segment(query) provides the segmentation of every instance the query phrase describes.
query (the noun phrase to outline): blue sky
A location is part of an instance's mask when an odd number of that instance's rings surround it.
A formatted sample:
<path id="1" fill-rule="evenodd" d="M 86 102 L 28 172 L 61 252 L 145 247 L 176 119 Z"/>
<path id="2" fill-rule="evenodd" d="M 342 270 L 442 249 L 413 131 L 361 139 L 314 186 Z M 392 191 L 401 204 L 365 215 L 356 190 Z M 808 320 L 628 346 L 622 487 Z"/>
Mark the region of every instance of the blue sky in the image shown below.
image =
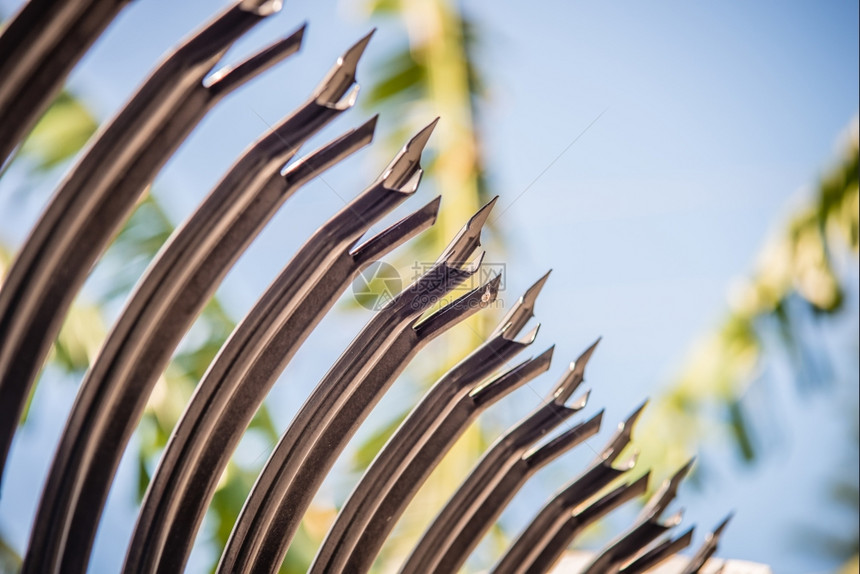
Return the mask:
<path id="1" fill-rule="evenodd" d="M 479 60 L 489 90 L 480 110 L 487 166 L 493 191 L 500 195 L 498 225 L 505 231 L 506 251 L 487 258 L 506 262 L 511 300 L 550 267 L 555 269 L 536 310 L 542 324 L 538 349 L 557 343 L 555 373 L 600 334 L 605 338 L 588 371 L 595 405 L 606 405 L 608 421 L 620 420 L 634 406 L 672 378 L 691 343 L 721 316 L 730 280 L 750 270 L 758 249 L 834 157 L 839 134 L 858 111 L 858 3 L 845 1 L 824 2 L 499 3 L 482 0 L 463 4 L 484 35 Z M 217 106 L 161 174 L 156 187 L 178 222 L 189 214 L 245 145 L 303 100 L 340 52 L 371 28 L 358 4 L 295 0 L 236 46 L 235 54 L 247 53 L 309 21 L 303 52 Z M 792 552 L 785 529 L 822 503 L 817 493 L 824 475 L 803 456 L 829 440 L 843 440 L 829 398 L 798 398 L 788 386 L 774 411 L 797 423 L 782 430 L 775 452 L 758 471 L 737 471 L 723 444 L 708 447 L 727 469 L 716 485 L 684 491 L 688 520 L 708 529 L 731 507 L 739 512 L 720 554 L 772 563 L 779 572 L 826 571 L 827 563 Z M 128 7 L 72 76 L 71 83 L 106 118 L 118 108 L 164 51 L 225 3 L 209 1 L 139 0 Z M 245 311 L 313 228 L 343 205 L 338 195 L 353 196 L 383 164 L 385 152 L 374 150 L 357 155 L 325 178 L 338 194 L 316 181 L 290 201 L 227 278 L 221 291 L 237 318 Z M 365 318 L 352 316 L 335 319 L 353 331 L 326 319 L 284 375 L 309 384 L 276 387 L 272 398 L 282 426 L 326 366 L 318 357 L 327 348 L 343 348 Z M 9 479 L 6 489 L 37 480 L 42 454 L 24 455 L 25 445 L 49 450 L 72 399 L 71 389 L 58 387 L 44 398 L 43 429 L 17 442 L 15 455 L 31 461 L 29 470 Z M 113 571 L 121 558 L 131 510 L 121 488 L 113 493 L 91 570 Z M 517 525 L 528 516 L 528 508 L 557 487 L 579 460 L 574 456 L 547 470 L 546 476 L 517 499 L 505 519 Z M 382 21 L 358 73 L 365 85 L 379 77 L 378 61 L 404 38 L 395 23 Z M 0 501 L 0 525 L 15 540 L 24 541 L 35 494 Z M 38 200 L 9 219 L 10 186 L 0 182 L 3 238 L 21 238 L 40 208 Z M 315 138 L 314 145 L 366 119 L 372 111 L 360 106 Z M 425 185 L 399 215 L 433 197 L 432 185 Z M 383 132 L 404 120 L 380 109 Z M 516 399 L 500 409 L 500 418 L 521 415 Z M 418 126 L 436 115 L 428 108 L 426 117 L 404 118 Z M 819 465 L 834 464 L 838 453 L 823 453 Z M 6 15 L 17 4 L 0 2 Z M 552 374 L 535 387 L 550 385 Z"/>

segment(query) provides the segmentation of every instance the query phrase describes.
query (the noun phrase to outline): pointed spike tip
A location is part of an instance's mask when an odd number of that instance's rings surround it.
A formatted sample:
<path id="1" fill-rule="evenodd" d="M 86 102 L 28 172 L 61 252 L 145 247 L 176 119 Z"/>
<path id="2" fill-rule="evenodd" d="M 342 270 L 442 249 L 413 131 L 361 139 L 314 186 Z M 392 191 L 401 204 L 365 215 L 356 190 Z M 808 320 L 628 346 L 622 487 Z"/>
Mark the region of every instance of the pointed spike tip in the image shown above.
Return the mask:
<path id="1" fill-rule="evenodd" d="M 422 211 L 434 214 L 433 215 L 433 222 L 434 224 L 438 216 L 441 205 L 442 195 L 437 196 L 422 208 Z"/>
<path id="2" fill-rule="evenodd" d="M 599 430 L 602 425 L 602 423 L 605 413 L 605 408 L 602 408 L 590 419 L 583 424 L 591 426 L 593 425 Z M 587 403 L 588 394 L 587 392 L 584 398 Z"/>
<path id="3" fill-rule="evenodd" d="M 339 63 L 347 70 L 351 73 L 354 73 L 358 62 L 363 54 L 372 37 L 376 31 L 374 27 L 370 32 L 363 37 L 350 47 L 339 59 Z"/>
<path id="4" fill-rule="evenodd" d="M 651 399 L 645 399 L 627 418 L 626 420 L 619 424 L 619 430 L 626 430 L 630 432 L 638 421 L 638 420 Z"/>
<path id="5" fill-rule="evenodd" d="M 466 228 L 470 230 L 476 230 L 480 231 L 483 227 L 488 219 L 489 215 L 500 196 L 497 195 L 475 213 L 466 224 Z"/>
<path id="6" fill-rule="evenodd" d="M 459 264 L 475 250 L 475 248 L 481 245 L 480 238 L 482 229 L 494 204 L 498 197 L 498 196 L 485 205 L 467 221 L 463 227 L 452 240 L 438 259 L 436 263 L 455 264 Z"/>
<path id="7" fill-rule="evenodd" d="M 595 350 L 602 339 L 602 337 L 598 337 L 572 364 L 572 370 L 582 376 L 589 361 Z"/>
<path id="8" fill-rule="evenodd" d="M 521 300 L 523 304 L 531 308 L 533 307 L 537 298 L 546 282 L 547 281 L 552 270 L 550 270 L 539 279 L 530 287 L 527 290 L 522 297 Z"/>
<path id="9" fill-rule="evenodd" d="M 711 539 L 718 539 L 722 534 L 734 516 L 734 511 L 732 511 L 718 524 L 710 534 Z"/>
<path id="10" fill-rule="evenodd" d="M 440 118 L 437 116 L 434 120 L 415 134 L 407 143 L 405 147 L 411 151 L 411 150 L 415 149 L 417 154 L 420 154 L 426 146 Z"/>
<path id="11" fill-rule="evenodd" d="M 375 129 L 376 129 L 379 117 L 379 114 L 376 114 L 373 116 L 359 127 L 355 129 L 357 135 L 369 138 L 369 141 L 372 141 L 375 135 Z"/>
<path id="12" fill-rule="evenodd" d="M 671 478 L 672 482 L 677 484 L 687 476 L 694 465 L 696 460 L 696 456 L 692 456 Z"/>
<path id="13" fill-rule="evenodd" d="M 542 367 L 542 373 L 549 369 L 553 356 L 555 348 L 555 345 L 553 345 L 532 360 L 537 363 L 538 362 L 544 363 Z"/>
<path id="14" fill-rule="evenodd" d="M 297 42 L 299 47 L 301 47 L 303 43 L 305 34 L 307 30 L 308 24 L 307 22 L 303 22 L 296 31 L 289 36 L 293 39 L 293 41 Z"/>

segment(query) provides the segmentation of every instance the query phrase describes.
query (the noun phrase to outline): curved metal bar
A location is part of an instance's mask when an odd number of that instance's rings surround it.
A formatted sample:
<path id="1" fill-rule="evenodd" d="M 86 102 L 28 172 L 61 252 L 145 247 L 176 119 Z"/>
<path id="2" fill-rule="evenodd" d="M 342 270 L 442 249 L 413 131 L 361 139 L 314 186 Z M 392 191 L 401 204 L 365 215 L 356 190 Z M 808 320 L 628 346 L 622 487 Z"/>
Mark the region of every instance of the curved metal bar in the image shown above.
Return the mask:
<path id="1" fill-rule="evenodd" d="M 345 503 L 317 553 L 309 573 L 342 571 L 356 544 L 366 530 L 369 521 L 394 484 L 440 425 L 446 413 L 451 411 L 478 384 L 534 341 L 536 330 L 520 341 L 514 339 L 525 324 L 533 315 L 534 302 L 546 279 L 545 275 L 519 299 L 493 332 L 494 336 L 451 369 L 437 381 L 399 427 L 363 474 L 362 478 Z"/>
<path id="2" fill-rule="evenodd" d="M 512 544 L 493 570 L 494 574 L 525 574 L 533 571 L 533 562 L 540 555 L 544 548 L 571 516 L 575 508 L 609 484 L 633 468 L 635 464 L 635 459 L 617 468 L 613 466 L 620 454 L 630 441 L 633 428 L 644 408 L 644 403 L 624 421 L 618 425 L 618 428 L 598 457 L 583 473 L 557 494 L 545 505 Z"/>
<path id="3" fill-rule="evenodd" d="M 306 457 L 296 476 L 272 502 L 279 507 L 280 520 L 267 530 L 258 555 L 247 560 L 249 572 L 277 572 L 289 546 L 289 542 L 303 515 L 340 453 L 376 404 L 413 357 L 431 340 L 459 322 L 464 320 L 495 300 L 500 280 L 498 276 L 489 283 L 474 290 L 432 314 L 420 326 L 406 328 L 387 349 L 384 355 L 362 379 L 347 401 L 339 410 Z M 288 521 L 294 524 L 279 525 Z M 260 560 L 257 556 L 270 557 Z"/>
<path id="4" fill-rule="evenodd" d="M 415 192 L 421 172 L 419 158 L 433 128 L 432 124 L 414 137 L 396 156 L 376 181 L 313 234 L 234 331 L 205 374 L 174 430 L 145 496 L 125 562 L 124 572 L 180 571 L 185 564 L 197 531 L 222 473 L 245 430 L 276 379 L 301 344 L 361 267 L 366 266 L 372 259 L 356 257 L 351 248 L 373 223 Z M 372 245 L 383 237 L 398 236 L 373 255 L 378 257 L 433 223 L 439 206 L 439 198 L 432 203 L 373 238 L 366 245 Z"/>
<path id="5" fill-rule="evenodd" d="M 583 570 L 583 574 L 601 574 L 618 567 L 632 558 L 653 541 L 679 524 L 682 519 L 682 513 L 678 512 L 662 522 L 660 516 L 676 496 L 679 485 L 689 472 L 694 461 L 690 460 L 670 478 L 665 481 L 661 487 L 646 504 L 633 526 L 617 538 L 595 557 L 593 561 Z"/>
<path id="6" fill-rule="evenodd" d="M 278 172 L 307 138 L 354 103 L 356 93 L 353 89 L 344 101 L 318 101 L 316 96 L 258 141 L 239 160 L 192 215 L 172 235 L 139 282 L 83 382 L 62 437 L 39 507 L 23 572 L 84 571 L 107 492 L 127 441 L 139 420 L 149 394 L 181 338 L 214 292 L 224 275 L 282 203 L 303 184 L 356 149 L 365 146 L 372 134 L 373 121 L 318 152 L 314 158 L 291 165 L 283 176 Z M 339 75 L 354 79 L 354 67 L 363 44 L 338 61 Z"/>
<path id="7" fill-rule="evenodd" d="M 693 535 L 695 528 L 691 527 L 674 539 L 669 537 L 662 541 L 627 565 L 617 571 L 621 574 L 643 574 L 658 566 L 691 544 Z"/>
<path id="8" fill-rule="evenodd" d="M 411 501 L 437 465 L 479 414 L 516 389 L 522 386 L 549 368 L 553 352 L 552 347 L 540 355 L 523 362 L 486 383 L 461 398 L 450 412 L 445 416 L 418 453 L 394 483 L 371 517 L 359 539 L 348 556 L 343 571 L 356 572 L 367 572 L 399 518 L 405 511 Z"/>
<path id="9" fill-rule="evenodd" d="M 255 564 L 262 571 L 266 568 L 277 570 L 304 512 L 304 508 L 284 508 L 281 504 L 299 473 L 314 470 L 304 465 L 306 458 L 351 395 L 370 370 L 384 355 L 392 339 L 405 329 L 413 327 L 417 318 L 439 298 L 450 292 L 479 269 L 480 259 L 476 265 L 463 268 L 451 262 L 460 262 L 480 245 L 480 232 L 492 206 L 491 202 L 470 219 L 446 250 L 447 256 L 377 312 L 317 385 L 280 440 L 248 497 L 234 527 L 218 567 L 219 572 L 250 572 Z"/>
<path id="10" fill-rule="evenodd" d="M 704 566 L 717 550 L 720 538 L 731 519 L 733 515 L 729 514 L 713 531 L 706 535 L 705 541 L 682 571 L 681 574 L 697 574 Z"/>
<path id="11" fill-rule="evenodd" d="M 449 547 L 455 537 L 504 473 L 522 457 L 532 445 L 536 443 L 547 433 L 584 407 L 588 395 L 570 407 L 564 405 L 584 379 L 585 367 L 597 344 L 596 342 L 578 358 L 554 387 L 545 402 L 511 428 L 491 446 L 455 493 L 439 513 L 423 535 L 402 568 L 403 572 L 429 572 L 434 568 L 444 550 Z"/>
<path id="12" fill-rule="evenodd" d="M 80 59 L 126 4 L 129 0 L 31 0 L 23 5 L 2 30 L 0 37 L 0 101 L 0 168 L 5 163 L 15 148 L 24 138 L 60 91 L 68 75 Z"/>
<path id="13" fill-rule="evenodd" d="M 536 574 L 549 572 L 575 538 L 589 526 L 615 509 L 636 497 L 642 495 L 647 491 L 650 474 L 647 473 L 634 482 L 619 487 L 611 491 L 584 509 L 568 516 L 565 522 L 558 528 L 553 537 L 544 544 L 539 553 L 531 562 L 529 572 Z"/>
<path id="14" fill-rule="evenodd" d="M 599 411 L 594 417 L 567 430 L 542 446 L 533 449 L 509 467 L 500 478 L 493 477 L 494 486 L 486 491 L 477 507 L 462 527 L 457 528 L 457 534 L 440 554 L 438 563 L 432 571 L 437 573 L 457 572 L 480 542 L 522 486 L 541 468 L 598 432 L 602 421 L 603 411 Z"/>
<path id="15" fill-rule="evenodd" d="M 15 259 L 0 292 L 0 476 L 14 434 L 34 382 L 74 298 L 93 265 L 119 229 L 159 170 L 204 116 L 223 96 L 300 48 L 304 28 L 237 65 L 205 79 L 233 42 L 265 17 L 256 4 L 248 8 L 236 4 L 209 23 L 166 58 L 120 112 L 99 134 L 59 187 Z"/>

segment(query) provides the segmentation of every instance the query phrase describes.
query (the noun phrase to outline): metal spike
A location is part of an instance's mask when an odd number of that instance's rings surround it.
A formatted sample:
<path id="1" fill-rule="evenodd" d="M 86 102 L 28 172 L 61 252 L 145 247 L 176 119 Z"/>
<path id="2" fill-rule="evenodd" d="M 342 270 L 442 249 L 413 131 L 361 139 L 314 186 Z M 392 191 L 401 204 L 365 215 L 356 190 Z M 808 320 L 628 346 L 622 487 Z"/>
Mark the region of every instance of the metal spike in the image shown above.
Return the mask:
<path id="1" fill-rule="evenodd" d="M 531 522 L 515 541 L 496 567 L 495 572 L 511 573 L 515 572 L 522 573 L 533 571 L 533 562 L 538 559 L 544 549 L 564 526 L 575 508 L 628 471 L 634 467 L 632 461 L 618 469 L 612 466 L 617 454 L 611 458 L 602 455 L 573 481 L 565 487 L 542 508 Z M 604 452 L 615 452 L 610 450 L 611 446 L 617 442 L 617 438 L 613 436 Z M 621 423 L 617 434 L 623 432 L 626 423 Z"/>
<path id="2" fill-rule="evenodd" d="M 518 381 L 524 378 L 530 380 L 549 369 L 554 352 L 555 346 L 553 345 L 539 355 L 528 360 L 514 367 L 472 390 L 471 395 L 473 401 L 477 404 L 492 404 L 508 393 L 511 386 L 510 381 Z"/>
<path id="3" fill-rule="evenodd" d="M 128 0 L 89 0 L 89 1 L 58 3 L 30 2 L 23 4 L 18 12 L 7 22 L 0 35 L 0 75 L 3 79 L 0 89 L 0 168 L 5 163 L 15 148 L 27 135 L 62 87 L 70 71 L 126 4 Z"/>
<path id="4" fill-rule="evenodd" d="M 462 263 L 480 244 L 480 237 L 483 227 L 486 222 L 493 207 L 498 199 L 498 195 L 479 210 L 464 226 L 458 234 L 451 242 L 436 262 L 448 262 L 453 264 Z"/>
<path id="5" fill-rule="evenodd" d="M 274 134 L 265 135 L 241 157 L 189 219 L 175 231 L 148 268 L 110 332 L 100 352 L 84 378 L 52 464 L 38 510 L 25 563 L 27 572 L 40 572 L 57 569 L 74 572 L 85 569 L 105 499 L 125 447 L 141 417 L 149 395 L 181 339 L 235 261 L 280 205 L 299 187 L 284 180 L 279 171 L 284 157 L 291 155 L 306 135 L 273 138 Z M 280 129 L 297 123 L 308 126 L 307 107 L 284 121 Z M 312 123 L 319 128 L 331 114 L 316 115 Z"/>
<path id="6" fill-rule="evenodd" d="M 605 461 L 611 463 L 615 461 L 623 450 L 631 441 L 633 431 L 638 420 L 650 400 L 647 399 L 630 414 L 626 420 L 619 423 L 616 431 L 598 456 L 595 465 L 603 463 Z"/>
<path id="7" fill-rule="evenodd" d="M 529 478 L 541 468 L 599 431 L 602 411 L 591 419 L 567 430 L 545 444 L 528 452 L 501 472 L 490 476 L 490 486 L 481 491 L 474 510 L 470 512 L 454 527 L 446 545 L 438 549 L 439 556 L 432 567 L 428 564 L 428 571 L 439 574 L 458 571 L 483 537 L 489 530 L 509 503 Z M 404 571 L 410 571 L 407 566 Z"/>
<path id="8" fill-rule="evenodd" d="M 630 559 L 654 540 L 681 522 L 681 513 L 677 513 L 664 521 L 660 521 L 660 516 L 675 497 L 679 484 L 688 473 L 694 461 L 690 460 L 670 478 L 666 480 L 663 484 L 647 503 L 632 527 L 613 541 L 583 570 L 583 574 L 597 574 L 605 571 Z"/>
<path id="9" fill-rule="evenodd" d="M 514 569 L 507 567 L 493 570 L 493 574 L 500 574 L 508 572 L 528 573 L 536 573 L 549 572 L 572 542 L 590 525 L 625 503 L 645 493 L 648 488 L 649 472 L 632 482 L 614 489 L 585 508 L 567 517 L 562 516 L 562 524 L 554 529 L 553 535 L 536 543 L 533 551 L 518 565 L 514 563 Z M 510 561 L 503 559 L 505 565 L 511 565 Z"/>
<path id="10" fill-rule="evenodd" d="M 669 537 L 662 541 L 652 548 L 638 557 L 628 565 L 618 570 L 623 574 L 642 574 L 656 567 L 690 545 L 691 544 L 695 527 L 691 527 L 677 537 L 673 538 Z"/>
<path id="11" fill-rule="evenodd" d="M 574 361 L 570 365 L 568 371 L 559 381 L 556 385 L 551 395 L 551 399 L 559 403 L 564 403 L 571 396 L 584 380 L 584 373 L 587 363 L 601 339 L 599 338 Z"/>
<path id="12" fill-rule="evenodd" d="M 441 203 L 441 195 L 436 198 L 422 208 L 352 249 L 351 253 L 355 262 L 363 266 L 368 264 L 372 261 L 379 259 L 395 247 L 401 244 L 422 230 L 426 229 L 435 224 Z"/>
<path id="13" fill-rule="evenodd" d="M 536 409 L 506 432 L 484 455 L 425 532 L 403 567 L 404 572 L 433 572 L 441 562 L 445 553 L 454 543 L 467 523 L 477 512 L 479 507 L 492 491 L 494 486 L 510 467 L 518 463 L 527 467 L 528 463 L 520 462 L 528 450 L 549 431 L 563 422 L 578 411 L 554 401 L 549 401 Z"/>
<path id="14" fill-rule="evenodd" d="M 124 572 L 151 572 L 164 570 L 182 570 L 203 516 L 221 475 L 244 430 L 280 373 L 312 329 L 332 305 L 358 269 L 433 222 L 439 205 L 438 199 L 365 243 L 360 259 L 350 252 L 351 246 L 368 228 L 405 199 L 376 181 L 317 231 L 305 244 L 235 330 L 209 369 L 173 433 L 146 495 L 126 560 Z M 353 132 L 353 139 L 362 137 L 360 129 Z M 190 480 L 201 488 L 187 489 Z M 381 236 L 388 238 L 378 245 Z M 278 357 L 277 362 L 264 358 Z"/>
<path id="15" fill-rule="evenodd" d="M 312 568 L 313 572 L 342 571 L 365 571 L 369 568 L 395 524 L 433 469 L 477 416 L 497 401 L 546 370 L 551 350 L 528 360 L 468 392 L 465 386 L 445 397 L 431 391 L 422 403 L 426 401 L 442 403 L 430 408 L 416 408 L 416 417 L 435 408 L 445 411 L 434 420 L 419 420 L 410 415 L 395 436 L 403 436 L 396 441 L 405 450 L 410 450 L 407 460 L 396 459 L 393 453 L 385 456 L 398 466 L 398 475 L 387 481 L 388 488 L 375 510 L 367 509 L 373 515 L 357 514 L 356 526 L 349 530 L 351 544 L 346 544 L 327 560 L 328 552 L 317 557 Z M 423 427 L 420 433 L 423 444 L 414 444 L 415 450 L 409 449 L 408 439 L 414 427 Z M 489 348 L 483 346 L 472 355 L 476 360 Z M 496 343 L 505 347 L 511 343 L 495 337 Z M 376 484 L 366 483 L 369 489 L 377 488 Z M 344 570 L 337 570 L 341 563 Z M 339 541 L 332 539 L 333 545 Z M 361 529 L 359 523 L 365 523 Z"/>
<path id="16" fill-rule="evenodd" d="M 414 327 L 419 340 L 431 339 L 452 326 L 470 316 L 480 309 L 484 308 L 494 302 L 497 296 L 502 276 L 497 275 L 487 283 L 474 289 L 465 295 L 439 309 L 429 316 L 422 318 Z"/>
<path id="17" fill-rule="evenodd" d="M 341 105 L 341 100 L 346 92 L 355 82 L 357 65 L 376 29 L 374 29 L 348 49 L 337 61 L 335 65 L 328 73 L 315 92 L 313 98 L 318 105 L 333 107 Z"/>
<path id="18" fill-rule="evenodd" d="M 660 515 L 668 506 L 677 495 L 677 490 L 683 480 L 689 473 L 695 461 L 694 456 L 669 478 L 665 480 L 661 486 L 645 506 L 640 515 L 641 518 L 655 517 Z"/>
<path id="19" fill-rule="evenodd" d="M 422 330 L 407 325 L 394 335 L 394 341 L 385 348 L 385 354 L 369 369 L 348 383 L 352 388 L 347 399 L 328 413 L 329 419 L 312 448 L 308 450 L 290 483 L 279 485 L 282 489 L 275 500 L 270 500 L 275 506 L 273 514 L 279 517 L 276 523 L 269 526 L 258 550 L 253 556 L 239 558 L 242 564 L 247 564 L 252 571 L 276 570 L 285 555 L 291 539 L 299 525 L 301 517 L 312 501 L 314 495 L 345 446 L 372 409 L 413 357 L 433 338 L 490 303 L 481 297 L 491 286 L 484 285 L 437 311 L 426 320 L 431 326 Z M 281 470 L 266 464 L 258 484 L 263 483 L 272 473 Z"/>
<path id="20" fill-rule="evenodd" d="M 340 450 L 363 418 L 362 413 L 371 409 L 382 392 L 405 366 L 405 357 L 430 337 L 419 337 L 414 321 L 439 298 L 451 291 L 470 275 L 469 271 L 451 267 L 441 261 L 379 310 L 344 352 L 314 390 L 279 441 L 240 513 L 218 567 L 220 572 L 231 572 L 244 569 L 261 570 L 277 568 L 286 552 L 299 524 L 303 512 Z M 265 548 L 260 553 L 252 548 Z"/>
<path id="21" fill-rule="evenodd" d="M 58 188 L 15 259 L 0 290 L 0 478 L 11 441 L 34 382 L 74 298 L 96 260 L 102 254 L 159 170 L 204 116 L 229 90 L 209 90 L 202 80 L 235 40 L 261 21 L 261 17 L 235 5 L 208 24 L 167 57 L 118 114 L 103 128 Z M 0 103 L 0 116 L 13 111 L 14 119 L 0 121 L 0 149 L 15 130 L 28 121 L 25 111 Z M 22 105 L 41 104 L 44 87 L 53 85 L 53 79 L 46 84 L 27 84 L 23 88 L 29 95 Z M 57 39 L 59 47 L 92 40 L 85 26 Z M 35 71 L 36 75 L 55 72 L 62 59 L 73 54 L 61 54 L 58 61 Z M 101 16 L 80 14 L 70 23 L 83 25 Z M 251 72 L 233 78 L 232 89 L 254 76 Z M 0 89 L 16 89 L 6 75 Z M 278 59 L 270 54 L 266 64 L 274 63 Z"/>
<path id="22" fill-rule="evenodd" d="M 505 331 L 515 336 L 534 315 L 534 308 L 537 298 L 552 271 L 550 270 L 534 284 L 519 298 L 494 331 L 493 335 Z"/>
<path id="23" fill-rule="evenodd" d="M 697 574 L 705 565 L 717 550 L 720 538 L 723 532 L 732 518 L 734 513 L 730 513 L 712 532 L 706 535 L 704 543 L 697 551 L 682 571 L 681 574 Z"/>
<path id="24" fill-rule="evenodd" d="M 420 158 L 439 119 L 438 117 L 420 131 L 408 142 L 404 146 L 395 158 L 387 167 L 380 177 L 388 187 L 396 188 L 404 185 L 413 178 L 416 171 L 420 171 Z"/>
<path id="25" fill-rule="evenodd" d="M 439 379 L 402 424 L 369 467 L 341 510 L 315 558 L 310 572 L 339 571 L 344 568 L 359 538 L 365 534 L 375 511 L 382 503 L 387 503 L 386 515 L 400 514 L 410 498 L 393 499 L 387 496 L 409 465 L 421 452 L 423 447 L 443 422 L 444 415 L 451 412 L 460 400 L 464 400 L 472 389 L 482 380 L 532 342 L 513 341 L 504 337 L 496 336 L 483 344 Z M 509 391 L 509 386 L 500 380 L 493 387 Z M 375 554 L 363 545 L 362 555 Z M 409 481 L 417 490 L 416 478 L 412 476 Z M 384 524 L 392 526 L 397 519 L 388 519 Z M 376 535 L 380 546 L 386 535 Z M 396 506 L 396 511 L 390 510 L 390 506 Z"/>
<path id="26" fill-rule="evenodd" d="M 306 24 L 303 24 L 296 32 L 272 44 L 268 47 L 245 59 L 238 64 L 227 66 L 211 74 L 204 84 L 212 94 L 220 96 L 230 92 L 267 70 L 277 63 L 299 51 L 303 41 Z"/>

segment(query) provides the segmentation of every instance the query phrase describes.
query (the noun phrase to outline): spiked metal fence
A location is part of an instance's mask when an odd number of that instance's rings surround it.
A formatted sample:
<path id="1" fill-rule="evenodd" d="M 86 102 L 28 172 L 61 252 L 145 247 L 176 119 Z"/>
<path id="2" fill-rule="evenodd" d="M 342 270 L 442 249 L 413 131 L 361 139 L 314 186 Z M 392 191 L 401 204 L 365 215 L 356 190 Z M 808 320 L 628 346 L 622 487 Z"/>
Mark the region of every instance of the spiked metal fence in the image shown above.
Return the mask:
<path id="1" fill-rule="evenodd" d="M 298 160 L 292 161 L 305 140 L 355 104 L 355 68 L 369 40 L 368 34 L 340 57 L 306 102 L 248 148 L 195 211 L 172 235 L 139 281 L 84 378 L 49 471 L 23 565 L 27 573 L 85 572 L 104 504 L 120 460 L 156 382 L 179 343 L 232 265 L 282 204 L 306 182 L 372 141 L 375 118 Z M 89 272 L 165 162 L 211 108 L 228 93 L 298 50 L 304 27 L 233 67 L 212 71 L 233 42 L 280 7 L 278 0 L 242 0 L 223 12 L 168 55 L 116 116 L 103 128 L 60 185 L 12 264 L 0 291 L 0 474 L 32 386 L 73 300 Z M 182 571 L 222 471 L 280 372 L 359 271 L 434 224 L 441 197 L 358 245 L 371 226 L 415 193 L 422 175 L 420 157 L 437 120 L 407 142 L 374 182 L 312 235 L 238 325 L 208 369 L 169 440 L 143 501 L 124 564 L 125 573 Z M 498 293 L 499 276 L 438 309 L 432 304 L 475 275 L 481 261 L 480 236 L 495 199 L 470 219 L 431 268 L 377 312 L 321 380 L 280 439 L 246 501 L 218 566 L 218 572 L 276 572 L 312 499 L 347 442 L 411 359 L 431 340 L 491 303 Z M 311 572 L 366 572 L 417 490 L 473 419 L 497 400 L 549 369 L 553 348 L 504 371 L 505 364 L 534 342 L 538 328 L 521 337 L 547 276 L 543 277 L 517 301 L 486 342 L 442 376 L 430 389 L 376 457 L 337 516 L 312 565 Z M 459 569 L 514 495 L 538 469 L 599 431 L 603 412 L 544 441 L 547 434 L 584 408 L 589 394 L 573 400 L 596 342 L 566 370 L 547 399 L 493 444 L 432 523 L 403 566 L 403 572 L 453 572 Z M 0 162 L 7 159 L 57 92 L 69 71 L 126 2 L 115 0 L 31 0 L 0 34 Z M 634 467 L 634 460 L 615 465 L 645 404 L 624 421 L 594 463 L 545 504 L 492 569 L 504 574 L 549 571 L 584 528 L 647 490 L 648 474 L 610 490 L 610 486 Z M 661 519 L 690 463 L 655 492 L 632 527 L 595 556 L 585 572 L 645 572 L 690 545 L 692 529 L 674 538 L 670 532 L 681 516 Z M 699 572 L 715 550 L 723 522 L 684 569 L 685 573 Z"/>

